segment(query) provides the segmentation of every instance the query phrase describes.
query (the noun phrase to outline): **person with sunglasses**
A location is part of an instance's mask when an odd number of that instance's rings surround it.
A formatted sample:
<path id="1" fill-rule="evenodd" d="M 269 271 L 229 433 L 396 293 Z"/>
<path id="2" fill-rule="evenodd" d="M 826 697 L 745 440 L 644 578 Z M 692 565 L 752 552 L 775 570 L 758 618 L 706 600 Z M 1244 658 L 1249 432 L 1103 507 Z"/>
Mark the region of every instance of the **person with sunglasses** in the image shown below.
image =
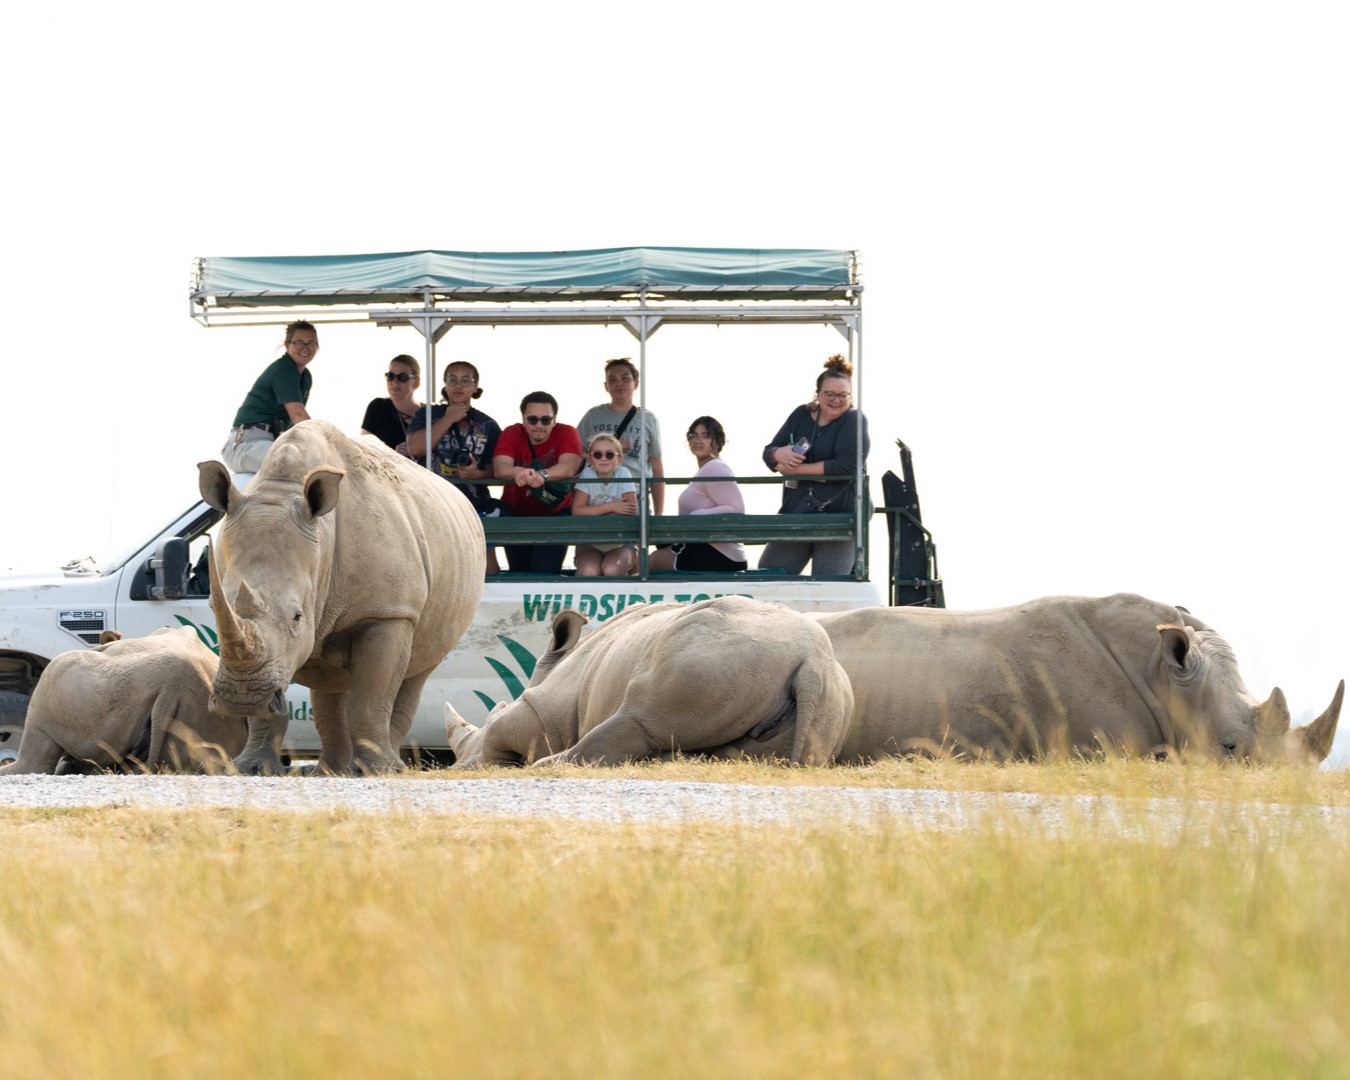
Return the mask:
<path id="1" fill-rule="evenodd" d="M 284 343 L 284 355 L 269 365 L 254 383 L 235 416 L 232 429 L 221 451 L 222 459 L 231 471 L 237 473 L 256 473 L 275 438 L 293 425 L 310 418 L 306 407 L 313 379 L 307 368 L 319 349 L 316 327 L 307 321 L 299 320 L 287 325 Z"/>
<path id="2" fill-rule="evenodd" d="M 648 474 L 654 480 L 650 487 L 653 512 L 658 515 L 664 512 L 664 484 L 654 482 L 664 476 L 659 422 L 654 414 L 635 405 L 633 400 L 639 384 L 638 370 L 629 357 L 608 360 L 605 365 L 605 388 L 610 397 L 609 402 L 594 406 L 585 413 L 577 427 L 584 443 L 598 432 L 611 432 L 619 437 L 626 456 L 625 465 L 634 477 L 640 475 L 642 444 L 646 443 Z"/>
<path id="3" fill-rule="evenodd" d="M 691 423 L 686 436 L 689 448 L 699 467 L 692 482 L 685 486 L 678 500 L 679 515 L 743 514 L 745 510 L 743 497 L 734 479 L 734 472 L 719 456 L 726 443 L 725 431 L 719 421 L 710 416 L 700 416 Z M 747 570 L 746 549 L 740 542 L 678 543 L 657 548 L 648 559 L 651 571 L 698 571 L 737 572 Z"/>
<path id="4" fill-rule="evenodd" d="M 598 432 L 589 439 L 587 446 L 587 463 L 580 473 L 574 489 L 572 512 L 577 516 L 615 514 L 632 515 L 637 513 L 637 485 L 630 472 L 624 465 L 624 450 L 620 440 L 610 433 Z M 637 567 L 637 548 L 630 544 L 578 544 L 575 549 L 575 564 L 577 576 L 629 576 Z"/>
<path id="5" fill-rule="evenodd" d="M 501 432 L 493 458 L 494 476 L 505 483 L 502 500 L 509 513 L 519 516 L 571 516 L 572 487 L 549 482 L 575 477 L 582 466 L 582 448 L 577 428 L 557 422 L 558 407 L 555 397 L 543 391 L 535 391 L 525 396 L 520 404 L 522 423 L 510 425 Z M 568 545 L 504 545 L 510 571 L 554 575 L 561 572 Z"/>
<path id="6" fill-rule="evenodd" d="M 429 469 L 460 488 L 483 518 L 501 514 L 501 504 L 491 494 L 487 485 L 463 482 L 494 478 L 493 459 L 501 430 L 497 421 L 472 405 L 482 394 L 478 369 L 470 362 L 456 361 L 446 366 L 441 404 L 432 406 L 430 432 L 428 437 L 426 409 L 419 410 L 408 425 L 408 448 L 412 457 L 420 463 L 426 462 L 428 438 L 432 441 Z M 488 547 L 486 574 L 490 577 L 500 572 L 494 547 Z"/>
<path id="7" fill-rule="evenodd" d="M 407 442 L 410 425 L 422 407 L 415 399 L 415 393 L 420 385 L 420 367 L 416 358 L 401 353 L 389 363 L 385 376 L 389 396 L 370 400 L 361 425 L 361 433 L 373 435 L 403 456 L 410 456 Z"/>
<path id="8" fill-rule="evenodd" d="M 859 455 L 865 463 L 870 446 L 865 418 L 852 404 L 852 365 L 840 354 L 830 355 L 817 379 L 813 400 L 794 409 L 762 454 L 767 468 L 788 478 L 784 484 L 780 513 L 852 512 L 855 501 L 855 482 L 811 480 L 821 476 L 850 476 L 856 473 Z M 801 574 L 809 561 L 816 576 L 851 576 L 855 554 L 852 540 L 819 542 L 773 541 L 766 545 L 758 564 L 760 569 L 781 569 L 792 574 Z"/>

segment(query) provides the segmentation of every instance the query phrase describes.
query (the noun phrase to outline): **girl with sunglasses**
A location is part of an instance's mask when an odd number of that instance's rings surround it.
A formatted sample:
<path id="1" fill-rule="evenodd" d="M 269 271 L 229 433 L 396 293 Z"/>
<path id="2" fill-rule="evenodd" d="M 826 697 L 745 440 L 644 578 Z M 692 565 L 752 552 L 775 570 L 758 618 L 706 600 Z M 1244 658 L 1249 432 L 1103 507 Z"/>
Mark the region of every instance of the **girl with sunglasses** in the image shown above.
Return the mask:
<path id="1" fill-rule="evenodd" d="M 579 474 L 573 495 L 572 514 L 583 516 L 610 514 L 637 514 L 637 485 L 630 470 L 623 464 L 624 449 L 619 439 L 607 431 L 593 434 L 587 445 L 587 463 Z M 577 576 L 629 576 L 637 567 L 637 550 L 633 545 L 611 544 L 579 544 L 574 551 Z"/>
<path id="2" fill-rule="evenodd" d="M 766 467 L 788 478 L 784 484 L 780 513 L 851 512 L 855 499 L 855 483 L 850 480 L 820 480 L 813 477 L 853 476 L 860 456 L 865 463 L 870 444 L 865 419 L 852 403 L 852 365 L 840 354 L 830 355 L 817 379 L 813 400 L 794 409 L 762 454 Z M 802 541 L 773 541 L 766 545 L 758 564 L 760 569 L 782 569 L 791 574 L 801 574 L 810 561 L 815 576 L 852 576 L 855 553 L 853 541 L 806 542 Z"/>
<path id="3" fill-rule="evenodd" d="M 373 435 L 403 456 L 410 456 L 407 441 L 409 426 L 422 406 L 414 396 L 420 385 L 420 367 L 417 360 L 407 354 L 400 354 L 391 360 L 384 375 L 389 396 L 374 399 L 368 404 L 361 426 L 362 433 Z"/>

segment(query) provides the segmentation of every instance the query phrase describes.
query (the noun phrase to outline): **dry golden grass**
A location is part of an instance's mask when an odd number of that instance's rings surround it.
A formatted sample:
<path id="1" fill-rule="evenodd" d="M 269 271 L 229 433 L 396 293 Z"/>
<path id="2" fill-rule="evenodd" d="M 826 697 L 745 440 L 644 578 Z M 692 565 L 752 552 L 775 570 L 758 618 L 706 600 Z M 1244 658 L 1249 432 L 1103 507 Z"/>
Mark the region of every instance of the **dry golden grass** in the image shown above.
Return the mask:
<path id="1" fill-rule="evenodd" d="M 1344 918 L 1350 862 L 1330 849 L 1315 816 L 1275 838 L 1245 835 L 1103 843 L 1087 835 L 1050 841 L 1013 829 L 942 835 L 905 828 L 640 827 L 406 816 L 110 809 L 0 812 L 8 843 L 0 887 L 0 1073 L 17 1077 L 216 1076 L 756 1076 L 1341 1076 L 1350 1073 L 1350 921 Z M 1212 797 L 1225 787 L 1287 802 L 1344 802 L 1338 775 L 1083 765 L 1009 767 L 895 764 L 862 771 L 680 765 L 603 774 L 784 783 L 834 782 Z"/>

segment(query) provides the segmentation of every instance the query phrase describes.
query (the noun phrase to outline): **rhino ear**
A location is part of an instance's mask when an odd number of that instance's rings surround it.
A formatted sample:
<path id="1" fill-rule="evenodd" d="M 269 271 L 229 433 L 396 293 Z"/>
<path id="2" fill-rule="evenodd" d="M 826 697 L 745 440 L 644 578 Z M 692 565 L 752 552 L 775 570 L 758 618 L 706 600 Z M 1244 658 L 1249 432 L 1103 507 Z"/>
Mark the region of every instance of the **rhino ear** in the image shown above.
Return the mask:
<path id="1" fill-rule="evenodd" d="M 569 608 L 558 613 L 552 623 L 549 652 L 567 653 L 578 644 L 582 629 L 588 620 L 586 616 L 574 609 Z"/>
<path id="2" fill-rule="evenodd" d="M 199 475 L 199 490 L 202 498 L 207 504 L 215 509 L 228 513 L 234 510 L 244 498 L 243 494 L 234 486 L 229 473 L 222 462 L 211 460 L 198 463 Z"/>
<path id="3" fill-rule="evenodd" d="M 315 518 L 321 517 L 333 510 L 337 505 L 340 483 L 345 475 L 345 471 L 321 465 L 309 471 L 304 478 L 304 496 L 311 516 Z"/>
<path id="4" fill-rule="evenodd" d="M 1190 636 L 1186 627 L 1167 624 L 1163 624 L 1156 627 L 1160 635 L 1163 660 L 1170 667 L 1176 670 L 1183 670 L 1192 644 Z"/>
<path id="5" fill-rule="evenodd" d="M 105 630 L 100 633 L 99 645 L 106 645 L 121 639 L 123 635 L 120 631 L 114 630 Z"/>
<path id="6" fill-rule="evenodd" d="M 580 641 L 582 629 L 587 621 L 587 617 L 572 609 L 566 609 L 556 614 L 551 627 L 549 647 L 536 663 L 529 686 L 533 687 L 541 683 L 567 655 L 576 648 Z"/>

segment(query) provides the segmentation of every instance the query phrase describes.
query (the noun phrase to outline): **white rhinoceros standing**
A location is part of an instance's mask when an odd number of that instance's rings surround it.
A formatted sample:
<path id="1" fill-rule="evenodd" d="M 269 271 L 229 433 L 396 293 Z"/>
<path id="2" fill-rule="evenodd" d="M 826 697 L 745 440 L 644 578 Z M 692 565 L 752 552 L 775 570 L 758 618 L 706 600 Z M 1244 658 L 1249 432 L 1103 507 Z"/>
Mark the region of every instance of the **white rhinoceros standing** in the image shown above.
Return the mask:
<path id="1" fill-rule="evenodd" d="M 1217 757 L 1320 763 L 1331 750 L 1343 694 L 1343 681 L 1326 713 L 1308 725 L 1291 731 L 1289 709 L 1279 688 L 1262 704 L 1245 689 L 1231 646 L 1187 611 L 1127 593 L 1104 598 L 1050 597 L 1003 609 L 965 612 L 923 608 L 875 608 L 814 616 L 829 634 L 838 659 L 848 673 L 855 698 L 854 721 L 838 757 L 842 763 L 939 750 L 1007 757 L 1102 751 L 1161 755 L 1185 749 Z"/>
<path id="2" fill-rule="evenodd" d="M 382 772 L 402 768 L 397 749 L 411 726 L 426 678 L 459 641 L 477 609 L 484 581 L 485 543 L 481 522 L 467 498 L 451 484 L 373 440 L 350 439 L 329 423 L 310 419 L 278 437 L 245 494 L 237 490 L 220 461 L 199 464 L 201 497 L 226 515 L 212 552 L 210 602 L 217 621 L 221 660 L 210 705 L 213 713 L 249 717 L 249 742 L 234 764 L 242 772 L 276 772 L 280 767 L 278 752 L 288 719 L 284 690 L 293 681 L 310 687 L 314 719 L 321 742 L 320 772 Z"/>
<path id="3" fill-rule="evenodd" d="M 838 748 L 851 715 L 852 694 L 821 627 L 784 605 L 729 596 L 688 605 L 672 602 L 629 607 L 582 641 L 580 635 L 586 617 L 569 610 L 554 618 L 551 647 L 537 664 L 530 685 L 518 700 L 495 709 L 482 729 L 469 725 L 447 704 L 447 733 L 459 764 L 523 764 L 565 761 L 611 765 L 671 753 L 777 758 L 804 764 L 827 764 Z"/>
<path id="4" fill-rule="evenodd" d="M 142 638 L 124 639 L 116 631 L 106 631 L 100 646 L 60 654 L 43 670 L 28 707 L 18 759 L 0 769 L 0 773 L 45 773 L 124 768 L 200 768 L 223 772 L 245 743 L 246 723 L 239 718 L 217 718 L 207 708 L 218 659 L 191 627 L 161 628 Z"/>

